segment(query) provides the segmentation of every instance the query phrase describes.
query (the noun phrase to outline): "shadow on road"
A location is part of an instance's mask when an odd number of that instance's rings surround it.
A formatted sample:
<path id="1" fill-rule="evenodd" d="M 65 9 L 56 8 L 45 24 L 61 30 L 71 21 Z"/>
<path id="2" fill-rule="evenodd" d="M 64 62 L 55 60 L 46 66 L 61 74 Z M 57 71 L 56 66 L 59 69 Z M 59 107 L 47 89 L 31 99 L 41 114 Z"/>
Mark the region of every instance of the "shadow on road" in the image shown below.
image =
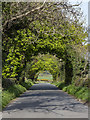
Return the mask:
<path id="1" fill-rule="evenodd" d="M 87 109 L 87 107 L 80 103 L 76 100 L 64 92 L 63 92 L 56 87 L 52 85 L 48 84 L 49 85 L 45 84 L 37 84 L 39 85 L 35 85 L 31 87 L 29 91 L 26 92 L 22 95 L 14 102 L 9 105 L 11 106 L 9 106 L 4 110 L 7 111 L 12 111 L 16 109 L 17 111 L 26 110 L 29 112 L 53 112 L 61 110 L 66 110 L 76 112 L 85 112 Z M 58 112 L 57 114 L 59 114 Z"/>

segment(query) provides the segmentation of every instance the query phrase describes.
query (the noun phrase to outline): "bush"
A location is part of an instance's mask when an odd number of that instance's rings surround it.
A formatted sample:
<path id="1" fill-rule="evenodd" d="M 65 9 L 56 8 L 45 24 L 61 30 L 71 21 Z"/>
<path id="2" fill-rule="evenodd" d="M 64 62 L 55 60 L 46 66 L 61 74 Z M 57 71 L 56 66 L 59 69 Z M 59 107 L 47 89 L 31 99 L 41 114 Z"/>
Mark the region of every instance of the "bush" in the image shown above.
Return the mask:
<path id="1" fill-rule="evenodd" d="M 31 81 L 24 81 L 26 82 L 22 82 L 21 85 L 27 89 L 29 89 L 33 84 L 33 82 Z"/>
<path id="2" fill-rule="evenodd" d="M 85 101 L 88 101 L 88 91 L 86 91 L 82 94 L 82 98 L 81 99 Z"/>
<path id="3" fill-rule="evenodd" d="M 67 91 L 67 87 L 63 87 L 65 88 L 61 89 L 65 92 Z"/>
<path id="4" fill-rule="evenodd" d="M 74 95 L 77 90 L 77 87 L 72 84 L 73 85 L 69 85 L 67 88 L 67 92 L 72 95 Z"/>
<path id="5" fill-rule="evenodd" d="M 80 99 L 84 100 L 88 100 L 88 90 L 85 86 L 84 88 L 82 88 L 78 91 L 76 92 L 75 96 Z"/>
<path id="6" fill-rule="evenodd" d="M 62 90 L 65 86 L 65 85 L 64 81 L 63 83 L 60 83 L 58 87 Z"/>
<path id="7" fill-rule="evenodd" d="M 2 79 L 2 87 L 5 88 L 9 88 L 11 86 L 15 84 L 16 79 L 14 78 L 8 78 L 6 79 Z"/>
<path id="8" fill-rule="evenodd" d="M 59 83 L 55 82 L 54 85 L 55 85 L 60 89 L 62 90 L 65 86 L 65 82 L 57 82 Z"/>

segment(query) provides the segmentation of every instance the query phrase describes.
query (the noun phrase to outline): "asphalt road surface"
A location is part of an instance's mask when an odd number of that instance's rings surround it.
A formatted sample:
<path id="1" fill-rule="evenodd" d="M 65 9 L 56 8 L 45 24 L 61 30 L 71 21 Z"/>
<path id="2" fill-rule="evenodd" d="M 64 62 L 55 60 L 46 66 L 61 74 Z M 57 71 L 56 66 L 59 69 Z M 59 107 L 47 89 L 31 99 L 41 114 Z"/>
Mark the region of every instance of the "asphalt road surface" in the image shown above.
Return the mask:
<path id="1" fill-rule="evenodd" d="M 29 90 L 16 99 L 11 102 L 3 111 L 3 115 L 2 113 L 3 118 L 88 118 L 88 107 L 84 105 L 75 99 L 75 98 L 60 90 L 55 86 L 48 83 L 38 83 L 40 84 L 36 84 L 31 87 L 30 90 Z"/>

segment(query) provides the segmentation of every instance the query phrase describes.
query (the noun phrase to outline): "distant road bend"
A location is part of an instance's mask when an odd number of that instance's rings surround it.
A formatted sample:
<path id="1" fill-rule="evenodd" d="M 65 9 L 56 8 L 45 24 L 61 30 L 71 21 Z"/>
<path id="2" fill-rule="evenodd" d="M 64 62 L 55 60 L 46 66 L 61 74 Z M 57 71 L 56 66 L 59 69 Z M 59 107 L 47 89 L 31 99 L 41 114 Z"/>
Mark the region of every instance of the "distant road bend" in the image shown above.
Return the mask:
<path id="1" fill-rule="evenodd" d="M 3 111 L 3 118 L 88 118 L 88 107 L 84 105 L 75 99 L 71 96 L 64 92 L 60 90 L 55 86 L 48 83 L 41 83 L 33 85 L 30 89 L 15 100 L 10 103 Z"/>

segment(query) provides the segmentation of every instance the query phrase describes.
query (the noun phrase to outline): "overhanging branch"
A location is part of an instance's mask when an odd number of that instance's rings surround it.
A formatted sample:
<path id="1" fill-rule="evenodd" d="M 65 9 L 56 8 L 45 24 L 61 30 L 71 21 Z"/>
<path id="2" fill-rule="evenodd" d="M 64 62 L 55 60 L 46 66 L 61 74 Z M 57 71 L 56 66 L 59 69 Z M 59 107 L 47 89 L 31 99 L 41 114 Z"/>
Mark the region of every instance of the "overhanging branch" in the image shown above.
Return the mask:
<path id="1" fill-rule="evenodd" d="M 7 23 L 11 22 L 17 19 L 19 19 L 26 16 L 31 13 L 37 10 L 42 9 L 46 1 L 47 0 L 45 0 L 42 6 L 32 9 L 32 10 L 20 15 L 14 17 L 9 20 L 6 21 L 3 26 L 4 28 L 7 24 Z"/>

